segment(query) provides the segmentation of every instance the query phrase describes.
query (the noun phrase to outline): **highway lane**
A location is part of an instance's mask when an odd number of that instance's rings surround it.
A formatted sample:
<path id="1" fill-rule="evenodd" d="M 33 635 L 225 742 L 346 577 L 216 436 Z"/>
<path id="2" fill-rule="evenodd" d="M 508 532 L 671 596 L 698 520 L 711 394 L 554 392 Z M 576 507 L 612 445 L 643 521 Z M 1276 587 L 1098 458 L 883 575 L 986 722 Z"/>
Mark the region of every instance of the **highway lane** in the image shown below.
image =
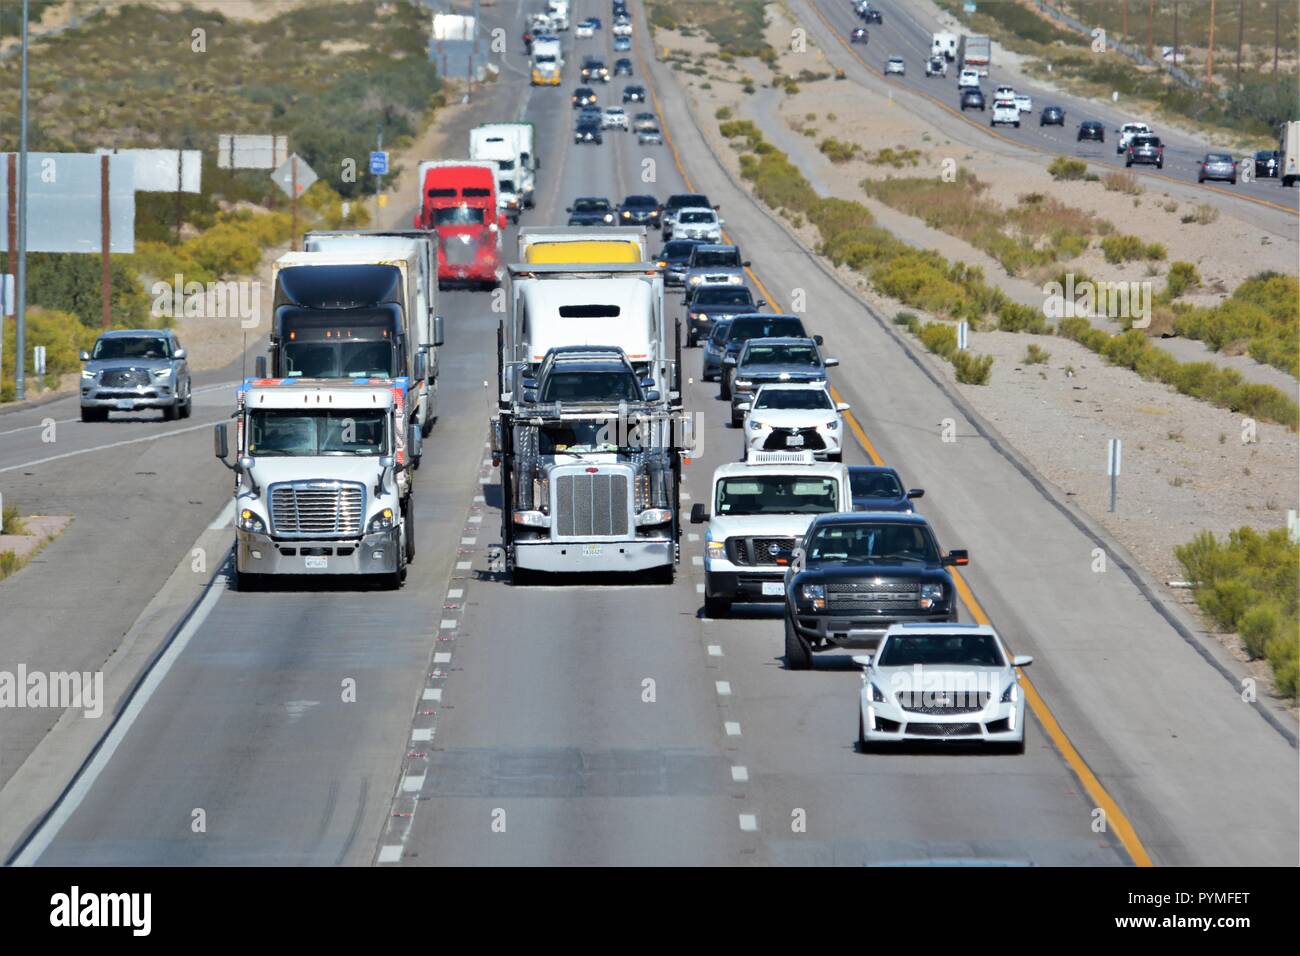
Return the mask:
<path id="1" fill-rule="evenodd" d="M 793 675 L 782 668 L 779 619 L 753 608 L 721 622 L 700 618 L 699 542 L 685 539 L 677 584 L 513 589 L 486 572 L 484 546 L 496 539 L 495 487 L 481 463 L 496 319 L 483 295 L 444 295 L 449 340 L 443 363 L 445 409 L 418 481 L 420 556 L 402 593 L 285 587 L 266 594 L 220 593 L 95 783 L 40 857 L 40 862 L 716 863 L 851 863 L 962 857 L 1115 864 L 1129 859 L 1111 833 L 1093 832 L 1094 804 L 1035 722 L 1025 757 L 854 754 L 856 674 L 842 653 L 818 658 L 815 671 Z M 1270 858 L 1259 842 L 1285 847 L 1288 791 L 1271 733 L 1247 707 L 1231 712 L 1222 680 L 1167 631 L 1122 576 L 1087 576 L 1087 540 L 1028 485 L 883 329 L 814 268 L 783 233 L 732 189 L 694 141 L 689 172 L 718 202 L 778 302 L 799 286 L 809 293 L 809 319 L 845 364 L 836 377 L 881 453 L 930 491 L 924 504 L 945 546 L 972 548 L 971 584 L 1018 651 L 1038 654 L 1032 675 L 1083 749 L 1171 862 L 1223 855 L 1231 834 L 1247 862 Z M 545 146 L 541 201 L 525 225 L 562 221 L 560 210 L 576 194 L 638 192 L 641 152 L 625 134 L 611 133 L 603 147 L 572 147 L 568 90 L 527 92 L 508 80 L 490 115 L 512 115 L 522 98 Z M 711 387 L 692 385 L 687 406 L 706 412 L 706 455 L 687 469 L 687 491 L 698 501 L 716 464 L 733 456 L 738 442 Z M 688 113 L 661 69 L 656 82 L 672 132 L 690 142 Z M 1195 776 L 1207 761 L 1227 794 L 1211 826 Z M 667 150 L 661 150 L 654 189 L 663 196 L 682 187 Z M 1146 701 L 1140 674 L 1164 673 L 1170 695 Z M 936 428 L 946 416 L 958 422 L 958 442 L 942 444 Z M 1206 718 L 1188 723 L 1188 693 L 1206 699 Z M 357 703 L 339 701 L 340 681 L 357 678 Z M 206 811 L 207 833 L 191 832 L 194 808 Z M 1089 710 L 1099 696 L 1116 714 L 1103 720 Z M 1184 744 L 1172 745 L 1156 728 L 1176 727 Z M 578 5 L 574 16 L 607 12 L 592 2 Z M 1259 833 L 1230 829 L 1246 813 Z M 1224 753 L 1236 735 L 1240 761 Z M 1159 761 L 1171 749 L 1175 772 Z"/>
<path id="2" fill-rule="evenodd" d="M 891 54 L 905 57 L 907 73 L 870 86 L 877 95 L 892 85 L 936 98 L 956 116 L 989 134 L 986 148 L 997 149 L 996 142 L 1019 144 L 1050 153 L 1077 156 L 1096 164 L 1124 169 L 1123 156 L 1115 153 L 1119 125 L 1134 118 L 1121 107 L 1050 91 L 1014 78 L 997 61 L 996 51 L 990 71 L 981 84 L 991 110 L 992 90 L 1003 82 L 1031 95 L 1035 110 L 1022 115 L 1021 128 L 1001 126 L 992 131 L 987 124 L 992 112 L 961 112 L 956 84 L 958 64 L 950 64 L 947 78 L 924 76 L 924 65 L 929 56 L 931 36 L 940 26 L 917 8 L 888 0 L 877 5 L 883 14 L 884 24 L 867 26 L 871 40 L 865 46 L 846 43 L 850 31 L 861 24 L 849 3 L 836 0 L 799 0 L 792 9 L 835 64 L 854 64 L 880 79 L 885 61 Z M 1294 238 L 1300 196 L 1296 189 L 1284 189 L 1276 178 L 1246 182 L 1240 178 L 1236 185 L 1211 182 L 1198 187 L 1207 200 L 1226 198 L 1266 208 L 1259 218 L 1263 228 Z M 1142 176 L 1196 185 L 1198 162 L 1211 147 L 1208 143 L 1165 128 L 1157 121 L 1151 126 L 1167 145 L 1164 170 L 1135 165 L 1130 171 Z M 1105 144 L 1076 142 L 1078 125 L 1087 118 L 1103 121 L 1107 128 Z M 1066 126 L 1039 126 L 1039 113 L 1048 104 L 1060 105 L 1066 110 Z"/>

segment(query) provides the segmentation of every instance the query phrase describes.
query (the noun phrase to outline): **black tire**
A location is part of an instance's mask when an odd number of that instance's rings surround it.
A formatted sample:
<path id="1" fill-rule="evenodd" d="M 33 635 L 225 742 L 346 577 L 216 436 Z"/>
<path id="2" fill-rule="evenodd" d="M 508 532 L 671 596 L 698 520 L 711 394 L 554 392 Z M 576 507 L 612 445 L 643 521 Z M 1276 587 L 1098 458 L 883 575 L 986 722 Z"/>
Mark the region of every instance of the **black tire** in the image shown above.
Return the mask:
<path id="1" fill-rule="evenodd" d="M 1019 121 L 1016 121 L 1014 124 L 1015 128 L 1020 128 L 1020 124 L 1021 125 Z"/>
<path id="2" fill-rule="evenodd" d="M 785 629 L 785 661 L 788 670 L 809 670 L 812 666 L 812 655 L 810 646 L 797 632 L 787 612 L 784 619 Z"/>
<path id="3" fill-rule="evenodd" d="M 232 558 L 232 569 L 231 584 L 232 590 L 242 593 L 250 593 L 262 590 L 262 576 L 239 571 L 236 560 Z"/>
<path id="4" fill-rule="evenodd" d="M 731 418 L 731 426 L 734 428 L 740 428 L 743 424 L 743 415 L 739 415 L 732 411 Z"/>
<path id="5" fill-rule="evenodd" d="M 724 617 L 730 613 L 732 603 L 730 599 L 723 597 L 711 596 L 706 593 L 704 610 L 707 617 L 714 619 L 719 619 Z"/>
<path id="6" fill-rule="evenodd" d="M 163 408 L 162 411 L 164 421 L 174 421 L 178 418 L 180 406 L 178 401 L 172 404 Z"/>
<path id="7" fill-rule="evenodd" d="M 384 583 L 386 590 L 399 591 L 407 576 L 407 572 L 405 548 L 399 545 L 398 554 L 398 566 L 395 571 L 384 575 Z"/>
<path id="8" fill-rule="evenodd" d="M 539 583 L 539 577 L 538 573 L 530 569 L 516 567 L 511 570 L 511 587 L 527 587 Z"/>
<path id="9" fill-rule="evenodd" d="M 1198 184 L 1202 184 L 1205 182 L 1204 177 L 1198 177 Z"/>
<path id="10" fill-rule="evenodd" d="M 1163 162 L 1160 162 L 1156 164 L 1158 169 L 1163 169 Z"/>
<path id="11" fill-rule="evenodd" d="M 693 349 L 698 347 L 698 340 L 694 334 L 688 334 L 687 343 L 687 349 Z"/>
<path id="12" fill-rule="evenodd" d="M 405 539 L 405 560 L 407 564 L 413 563 L 416 552 L 414 530 L 415 520 L 414 516 L 413 499 L 409 498 L 403 505 L 403 527 Z"/>
<path id="13" fill-rule="evenodd" d="M 81 415 L 81 421 L 87 423 L 100 422 L 107 421 L 108 413 L 107 409 L 97 408 L 82 407 L 80 411 Z"/>
<path id="14" fill-rule="evenodd" d="M 858 728 L 857 751 L 864 754 L 868 752 L 868 745 L 865 734 L 865 725 L 860 703 L 858 709 Z"/>
<path id="15" fill-rule="evenodd" d="M 1020 741 L 1004 745 L 1006 753 L 1014 755 L 1023 755 L 1026 751 L 1026 744 L 1023 738 Z"/>
<path id="16" fill-rule="evenodd" d="M 651 584 L 660 585 L 673 585 L 675 577 L 675 565 L 669 564 L 657 568 L 651 569 L 648 575 L 649 580 Z"/>
<path id="17" fill-rule="evenodd" d="M 725 367 L 720 374 L 720 397 L 724 399 L 730 399 L 731 395 L 730 379 Z"/>
<path id="18" fill-rule="evenodd" d="M 180 409 L 180 417 L 183 419 L 189 419 L 192 415 L 192 390 L 187 393 L 185 400 Z"/>

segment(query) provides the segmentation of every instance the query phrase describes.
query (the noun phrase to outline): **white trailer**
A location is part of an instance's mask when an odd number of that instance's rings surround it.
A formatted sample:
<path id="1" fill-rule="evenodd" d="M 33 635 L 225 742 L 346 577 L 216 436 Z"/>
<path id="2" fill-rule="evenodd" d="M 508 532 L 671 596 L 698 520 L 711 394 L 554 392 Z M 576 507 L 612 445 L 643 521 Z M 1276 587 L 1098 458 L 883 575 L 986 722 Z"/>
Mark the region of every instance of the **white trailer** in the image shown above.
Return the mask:
<path id="1" fill-rule="evenodd" d="M 946 61 L 951 62 L 955 60 L 958 49 L 958 38 L 955 33 L 945 31 L 932 34 L 931 57 L 942 56 Z"/>
<path id="2" fill-rule="evenodd" d="M 649 261 L 649 251 L 646 228 L 642 226 L 611 227 L 574 226 L 525 228 L 518 231 L 518 257 L 520 262 L 530 264 L 551 263 L 641 263 Z"/>
<path id="3" fill-rule="evenodd" d="M 518 222 L 521 209 L 533 207 L 535 158 L 532 153 L 532 124 L 515 124 L 485 124 L 470 130 L 469 158 L 478 161 L 494 161 L 497 165 L 498 209 Z"/>

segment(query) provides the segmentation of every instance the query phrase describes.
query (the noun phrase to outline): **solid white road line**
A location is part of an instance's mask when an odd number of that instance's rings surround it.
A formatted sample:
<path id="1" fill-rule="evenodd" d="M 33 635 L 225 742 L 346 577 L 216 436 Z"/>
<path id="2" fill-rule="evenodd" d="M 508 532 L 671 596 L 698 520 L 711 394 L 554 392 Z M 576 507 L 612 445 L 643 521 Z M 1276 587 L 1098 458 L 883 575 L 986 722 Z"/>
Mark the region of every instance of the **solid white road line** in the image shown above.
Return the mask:
<path id="1" fill-rule="evenodd" d="M 217 518 L 208 526 L 209 530 L 221 530 L 232 526 L 235 513 L 235 502 L 232 498 L 222 510 Z"/>
<path id="2" fill-rule="evenodd" d="M 158 434 L 129 439 L 64 453 L 6 467 L 0 469 L 0 474 L 11 471 L 26 469 L 56 461 L 78 456 L 144 442 L 150 442 L 191 432 L 201 429 L 211 429 L 214 423 L 207 422 Z"/>
<path id="3" fill-rule="evenodd" d="M 47 820 L 34 834 L 15 861 L 17 866 L 31 866 L 37 862 L 88 794 L 157 688 L 210 614 L 226 588 L 227 577 L 222 573 L 211 580 L 203 597 L 192 614 L 147 674 L 85 769 L 75 780 L 65 796 L 54 808 Z"/>

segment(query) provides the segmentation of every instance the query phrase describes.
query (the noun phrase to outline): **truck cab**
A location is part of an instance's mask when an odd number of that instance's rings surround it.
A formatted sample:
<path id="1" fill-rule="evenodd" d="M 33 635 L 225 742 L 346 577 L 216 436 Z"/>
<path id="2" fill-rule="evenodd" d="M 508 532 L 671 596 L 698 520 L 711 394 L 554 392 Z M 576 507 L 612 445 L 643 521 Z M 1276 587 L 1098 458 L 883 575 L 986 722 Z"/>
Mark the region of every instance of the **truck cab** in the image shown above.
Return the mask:
<path id="1" fill-rule="evenodd" d="M 530 83 L 534 86 L 557 86 L 561 84 L 564 61 L 561 39 L 552 33 L 542 33 L 534 38 L 532 46 L 532 58 L 530 74 Z M 552 29 L 556 28 L 554 24 L 555 17 L 551 16 Z"/>
<path id="2" fill-rule="evenodd" d="M 727 614 L 733 602 L 781 603 L 785 597 L 785 573 L 794 558 L 795 546 L 817 515 L 853 511 L 849 467 L 840 463 L 816 461 L 811 451 L 752 452 L 746 461 L 720 465 L 714 472 L 708 504 L 696 503 L 691 510 L 691 524 L 707 524 L 705 539 L 705 611 L 711 618 Z"/>
<path id="3" fill-rule="evenodd" d="M 498 210 L 497 187 L 498 168 L 495 162 L 453 161 L 421 162 L 419 175 L 422 186 L 422 205 L 412 224 L 417 228 L 436 232 L 438 239 L 438 278 L 440 288 L 458 285 L 495 289 L 503 276 L 501 249 L 506 217 Z"/>
<path id="4" fill-rule="evenodd" d="M 374 575 L 395 589 L 401 586 L 414 551 L 411 490 L 413 457 L 419 453 L 421 437 L 417 426 L 408 424 L 404 406 L 408 382 L 360 378 L 351 381 L 276 378 L 246 380 L 237 391 L 233 462 L 227 422 L 217 424 L 214 435 L 215 456 L 235 472 L 235 512 L 234 585 L 237 590 L 253 590 L 270 575 Z"/>

